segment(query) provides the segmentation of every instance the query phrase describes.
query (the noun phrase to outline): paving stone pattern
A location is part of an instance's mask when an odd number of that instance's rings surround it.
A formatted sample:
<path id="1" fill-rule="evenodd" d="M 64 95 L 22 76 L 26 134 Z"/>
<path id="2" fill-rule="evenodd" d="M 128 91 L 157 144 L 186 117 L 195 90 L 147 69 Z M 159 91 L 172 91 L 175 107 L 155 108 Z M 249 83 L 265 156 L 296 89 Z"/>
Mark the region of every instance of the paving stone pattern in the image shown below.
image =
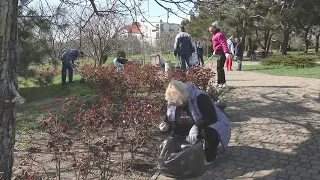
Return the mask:
<path id="1" fill-rule="evenodd" d="M 225 151 L 219 154 L 218 158 L 214 164 L 208 167 L 206 173 L 196 180 L 245 179 L 254 179 L 277 180 L 285 179 L 296 180 L 312 179 L 315 180 L 320 180 L 320 79 L 268 75 L 259 73 L 239 71 L 228 71 L 226 75 L 228 85 L 236 87 L 223 99 L 228 100 L 228 107 L 226 113 L 231 122 L 232 130 L 232 136 L 229 148 Z M 160 175 L 156 180 L 167 180 L 171 179 Z"/>

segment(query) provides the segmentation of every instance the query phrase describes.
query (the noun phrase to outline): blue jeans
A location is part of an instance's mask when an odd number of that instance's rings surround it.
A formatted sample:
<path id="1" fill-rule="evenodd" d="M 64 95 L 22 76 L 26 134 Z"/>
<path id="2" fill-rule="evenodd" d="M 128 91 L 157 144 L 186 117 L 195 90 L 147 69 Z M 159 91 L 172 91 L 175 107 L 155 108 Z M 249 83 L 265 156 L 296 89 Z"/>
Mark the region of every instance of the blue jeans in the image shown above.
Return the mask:
<path id="1" fill-rule="evenodd" d="M 67 72 L 68 70 L 69 76 L 69 83 L 72 83 L 73 81 L 73 67 L 71 65 L 72 62 L 68 61 L 69 60 L 65 60 L 63 61 L 62 62 L 62 85 L 65 85 L 66 84 L 66 80 Z"/>
<path id="2" fill-rule="evenodd" d="M 238 69 L 237 70 L 241 71 L 242 67 L 242 64 L 243 56 L 236 56 L 236 59 L 238 63 Z"/>
<path id="3" fill-rule="evenodd" d="M 203 54 L 202 53 L 198 53 L 198 60 L 199 64 L 202 63 L 200 64 L 204 65 Z"/>
<path id="4" fill-rule="evenodd" d="M 179 56 L 180 66 L 180 70 L 184 71 L 185 73 L 186 71 L 186 65 L 188 65 L 189 69 L 190 67 L 191 69 L 192 65 L 189 60 L 190 57 L 186 57 L 186 56 L 181 55 Z"/>
<path id="5" fill-rule="evenodd" d="M 120 64 L 117 60 L 117 58 L 114 59 L 114 64 L 115 64 L 117 68 L 117 72 L 121 72 L 122 70 L 121 62 Z"/>

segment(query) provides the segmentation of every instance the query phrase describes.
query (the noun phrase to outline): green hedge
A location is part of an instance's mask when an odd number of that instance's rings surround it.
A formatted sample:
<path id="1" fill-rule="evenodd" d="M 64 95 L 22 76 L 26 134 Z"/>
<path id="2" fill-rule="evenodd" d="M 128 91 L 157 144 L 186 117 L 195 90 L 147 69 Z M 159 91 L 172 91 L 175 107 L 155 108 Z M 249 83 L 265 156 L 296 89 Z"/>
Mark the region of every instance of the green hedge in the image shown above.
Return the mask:
<path id="1" fill-rule="evenodd" d="M 320 57 L 318 56 L 300 55 L 289 55 L 285 56 L 281 55 L 276 55 L 278 56 L 272 56 L 263 60 L 261 64 L 266 66 L 271 65 L 288 66 L 297 67 L 295 68 L 313 67 L 317 65 L 317 63 L 316 62 L 320 60 Z"/>
<path id="2" fill-rule="evenodd" d="M 126 53 L 123 51 L 118 51 L 117 53 L 117 57 L 127 58 L 126 57 Z"/>

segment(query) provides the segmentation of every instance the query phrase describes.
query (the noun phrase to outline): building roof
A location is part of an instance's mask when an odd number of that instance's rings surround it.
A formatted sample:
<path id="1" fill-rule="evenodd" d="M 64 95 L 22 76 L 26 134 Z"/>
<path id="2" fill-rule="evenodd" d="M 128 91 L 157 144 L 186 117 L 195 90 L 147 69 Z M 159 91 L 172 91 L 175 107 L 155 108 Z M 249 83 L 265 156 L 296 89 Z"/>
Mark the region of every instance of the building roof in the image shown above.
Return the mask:
<path id="1" fill-rule="evenodd" d="M 127 25 L 124 26 L 123 29 L 130 33 L 140 33 L 139 28 L 141 31 L 141 24 L 138 22 L 134 22 L 134 23 Z"/>

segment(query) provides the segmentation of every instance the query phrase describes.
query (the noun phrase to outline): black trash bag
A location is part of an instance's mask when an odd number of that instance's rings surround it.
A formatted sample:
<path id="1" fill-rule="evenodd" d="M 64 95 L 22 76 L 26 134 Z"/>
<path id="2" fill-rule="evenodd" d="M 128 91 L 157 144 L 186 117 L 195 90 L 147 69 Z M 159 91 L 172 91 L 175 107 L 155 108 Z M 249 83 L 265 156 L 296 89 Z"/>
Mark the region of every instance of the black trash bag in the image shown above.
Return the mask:
<path id="1" fill-rule="evenodd" d="M 194 178 L 200 176 L 205 173 L 203 141 L 199 140 L 193 145 L 187 142 L 184 137 L 175 135 L 174 137 L 171 137 L 161 143 L 159 152 L 159 156 L 158 167 L 162 175 L 173 178 L 183 179 L 190 178 Z"/>

